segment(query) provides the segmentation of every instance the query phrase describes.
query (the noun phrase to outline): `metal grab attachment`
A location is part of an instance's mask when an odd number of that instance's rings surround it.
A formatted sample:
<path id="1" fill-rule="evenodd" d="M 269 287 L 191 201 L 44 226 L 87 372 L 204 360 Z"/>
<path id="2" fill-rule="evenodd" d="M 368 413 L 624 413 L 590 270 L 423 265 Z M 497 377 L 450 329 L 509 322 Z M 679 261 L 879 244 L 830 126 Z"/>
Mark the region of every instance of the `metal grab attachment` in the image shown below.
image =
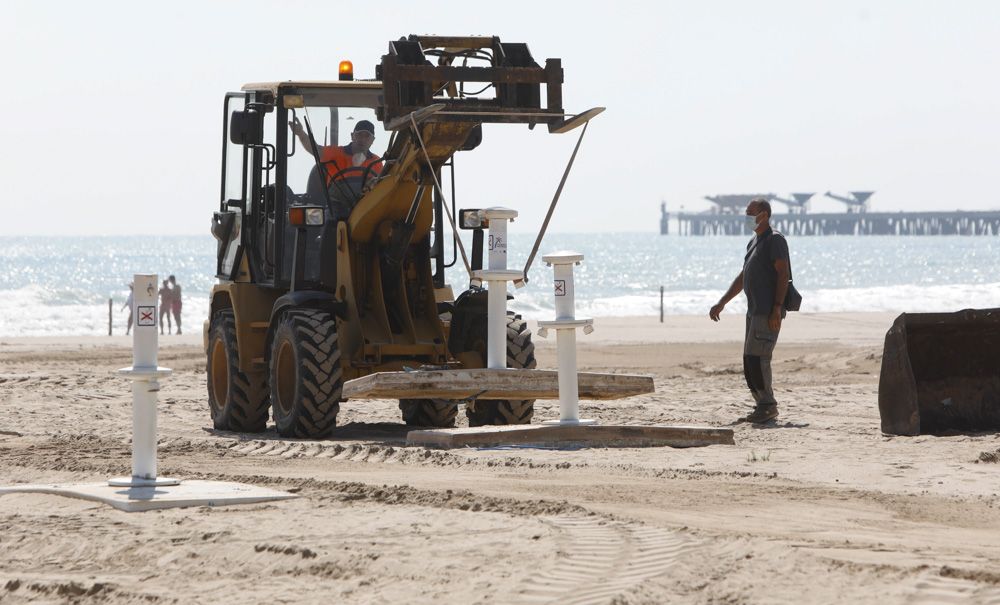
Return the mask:
<path id="1" fill-rule="evenodd" d="M 574 115 L 564 111 L 562 100 L 563 71 L 560 59 L 547 59 L 543 68 L 536 62 L 526 44 L 503 42 L 497 37 L 411 35 L 389 43 L 389 52 L 383 56 L 376 70 L 376 79 L 382 82 L 382 103 L 376 113 L 387 130 L 395 132 L 410 126 L 429 165 L 430 158 L 417 124 L 446 122 L 474 124 L 493 123 L 521 123 L 532 127 L 545 123 L 550 133 L 563 133 L 583 127 L 521 275 L 513 281 L 518 289 L 528 282 L 527 275 L 547 228 L 573 165 L 589 121 L 604 111 L 605 107 L 595 107 Z M 454 221 L 445 204 L 445 210 L 468 271 L 470 266 Z M 463 92 L 465 83 L 485 84 L 475 93 Z M 435 175 L 435 188 L 441 199 L 445 197 Z M 479 95 L 491 89 L 496 93 L 492 99 Z M 480 65 L 468 65 L 470 60 Z M 461 66 L 452 63 L 461 60 Z"/>
<path id="2" fill-rule="evenodd" d="M 158 366 L 157 302 L 159 281 L 157 274 L 135 274 L 134 279 L 134 302 L 133 315 L 135 322 L 133 337 L 133 367 L 118 369 L 118 374 L 132 380 L 133 406 L 132 477 L 120 477 L 109 479 L 108 484 L 115 487 L 144 487 L 177 485 L 179 480 L 157 476 L 156 450 L 157 440 L 157 426 L 156 409 L 159 387 L 158 379 L 168 376 L 172 373 L 171 369 Z"/>
<path id="3" fill-rule="evenodd" d="M 570 251 L 562 251 L 543 256 L 543 261 L 547 264 L 553 266 L 556 319 L 552 321 L 538 321 L 538 335 L 546 339 L 549 328 L 556 330 L 560 413 L 560 419 L 556 421 L 546 421 L 545 424 L 575 425 L 582 424 L 593 424 L 597 421 L 579 418 L 579 390 L 576 351 L 576 329 L 581 327 L 586 335 L 593 331 L 593 319 L 576 319 L 575 314 L 575 291 L 573 275 L 573 266 L 583 261 L 583 254 Z"/>
<path id="4" fill-rule="evenodd" d="M 447 111 L 431 117 L 431 121 L 472 121 L 476 122 L 546 124 L 551 131 L 565 127 L 566 121 L 562 105 L 563 70 L 560 59 L 547 59 L 543 68 L 534 59 L 525 43 L 506 43 L 495 37 L 450 37 L 411 35 L 406 38 L 390 42 L 387 54 L 383 55 L 376 69 L 376 79 L 382 82 L 384 104 L 379 110 L 378 119 L 391 124 L 397 118 L 437 103 L 445 103 Z M 466 83 L 483 85 L 478 93 L 463 92 Z M 493 88 L 494 98 L 479 97 L 479 94 Z M 463 65 L 452 65 L 455 59 L 462 59 Z M 467 65 L 470 60 L 477 64 Z"/>

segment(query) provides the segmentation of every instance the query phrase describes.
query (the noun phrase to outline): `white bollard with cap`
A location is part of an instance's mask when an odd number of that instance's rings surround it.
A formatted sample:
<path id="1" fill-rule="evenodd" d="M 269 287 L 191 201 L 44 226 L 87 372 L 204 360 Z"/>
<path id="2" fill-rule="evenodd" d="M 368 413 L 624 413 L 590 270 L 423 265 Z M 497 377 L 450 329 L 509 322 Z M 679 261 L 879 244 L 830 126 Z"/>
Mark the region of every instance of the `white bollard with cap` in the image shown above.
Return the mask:
<path id="1" fill-rule="evenodd" d="M 487 222 L 489 230 L 488 239 L 488 269 L 474 271 L 473 277 L 488 283 L 487 336 L 488 340 L 487 357 L 487 369 L 502 369 L 507 367 L 506 359 L 507 291 L 507 282 L 522 279 L 523 271 L 507 270 L 507 223 L 517 217 L 517 211 L 501 207 L 483 209 L 481 215 Z"/>
<path id="2" fill-rule="evenodd" d="M 543 424 L 575 425 L 582 424 L 593 424 L 597 421 L 579 418 L 579 396 L 576 351 L 576 329 L 581 327 L 586 335 L 593 331 L 593 319 L 575 319 L 575 293 L 573 277 L 573 266 L 583 261 L 583 254 L 570 251 L 561 251 L 543 256 L 543 261 L 553 267 L 556 319 L 552 321 L 538 321 L 538 335 L 545 338 L 550 328 L 556 329 L 560 412 L 560 419 L 556 421 L 547 421 Z"/>
<path id="3" fill-rule="evenodd" d="M 119 374 L 132 380 L 133 406 L 132 476 L 112 478 L 107 484 L 117 487 L 144 487 L 178 485 L 178 480 L 157 476 L 156 460 L 157 428 L 156 409 L 159 387 L 158 379 L 170 375 L 172 370 L 158 366 L 158 316 L 157 303 L 159 282 L 156 274 L 135 274 L 134 279 L 133 315 L 135 319 L 133 337 L 133 367 L 118 370 Z"/>

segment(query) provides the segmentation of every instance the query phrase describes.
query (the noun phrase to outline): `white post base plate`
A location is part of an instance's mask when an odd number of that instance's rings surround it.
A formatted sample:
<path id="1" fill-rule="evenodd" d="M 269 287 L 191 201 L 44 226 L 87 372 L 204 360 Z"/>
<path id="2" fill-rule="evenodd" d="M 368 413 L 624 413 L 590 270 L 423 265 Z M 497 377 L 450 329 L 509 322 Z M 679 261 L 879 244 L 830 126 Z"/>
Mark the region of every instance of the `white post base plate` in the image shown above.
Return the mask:
<path id="1" fill-rule="evenodd" d="M 547 420 L 542 422 L 541 424 L 548 425 L 569 426 L 590 425 L 597 425 L 597 421 L 593 419 L 579 419 L 575 420 Z"/>
<path id="2" fill-rule="evenodd" d="M 255 503 L 295 498 L 296 494 L 240 483 L 197 480 L 186 480 L 176 485 L 149 487 L 115 487 L 102 483 L 78 484 L 31 484 L 0 487 L 0 496 L 11 493 L 43 493 L 83 499 L 107 504 L 119 510 L 131 512 L 194 506 L 220 506 Z"/>
<path id="3" fill-rule="evenodd" d="M 108 480 L 108 485 L 114 487 L 146 487 L 175 486 L 181 482 L 177 479 L 165 477 L 158 477 L 149 479 L 132 476 L 133 477 L 116 477 Z"/>

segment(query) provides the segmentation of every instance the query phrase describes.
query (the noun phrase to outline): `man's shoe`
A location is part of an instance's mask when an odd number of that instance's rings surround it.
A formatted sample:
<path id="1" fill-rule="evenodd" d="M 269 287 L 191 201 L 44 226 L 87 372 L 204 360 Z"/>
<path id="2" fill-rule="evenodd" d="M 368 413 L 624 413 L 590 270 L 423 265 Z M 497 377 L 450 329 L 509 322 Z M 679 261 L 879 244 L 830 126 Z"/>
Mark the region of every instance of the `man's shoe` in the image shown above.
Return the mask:
<path id="1" fill-rule="evenodd" d="M 749 414 L 745 417 L 740 419 L 740 421 L 755 424 L 762 424 L 778 418 L 778 411 L 776 405 L 770 405 L 768 406 L 758 406 Z"/>

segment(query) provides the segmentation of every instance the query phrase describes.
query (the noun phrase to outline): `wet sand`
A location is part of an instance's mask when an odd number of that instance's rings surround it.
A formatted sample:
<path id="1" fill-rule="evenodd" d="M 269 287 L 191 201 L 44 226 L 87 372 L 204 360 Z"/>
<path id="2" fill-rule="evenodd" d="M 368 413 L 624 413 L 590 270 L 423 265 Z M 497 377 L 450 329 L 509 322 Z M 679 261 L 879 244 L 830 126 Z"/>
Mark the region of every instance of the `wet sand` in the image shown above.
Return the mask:
<path id="1" fill-rule="evenodd" d="M 894 318 L 885 314 L 802 314 L 789 317 L 774 357 L 775 387 L 782 415 L 771 429 L 735 425 L 736 445 L 701 448 L 595 449 L 490 448 L 446 451 L 407 447 L 395 400 L 344 402 L 335 436 L 323 441 L 285 440 L 273 433 L 246 435 L 213 431 L 207 409 L 201 334 L 161 338 L 160 363 L 176 372 L 161 385 L 159 472 L 180 477 L 242 481 L 297 492 L 301 498 L 271 504 L 126 513 L 86 501 L 30 494 L 0 496 L 0 602 L 136 602 L 553 603 L 1000 602 L 1000 463 L 1000 434 L 892 437 L 880 434 L 876 399 L 883 336 Z M 99 481 L 130 470 L 131 399 L 127 383 L 112 372 L 131 363 L 128 338 L 0 339 L 0 484 Z M 719 325 L 700 317 L 600 319 L 594 334 L 578 338 L 580 369 L 652 374 L 656 393 L 616 402 L 581 402 L 581 415 L 609 423 L 728 425 L 750 407 L 741 367 L 742 316 L 727 314 Z M 554 340 L 535 337 L 539 367 L 555 368 Z M 535 422 L 558 417 L 557 402 L 536 402 Z"/>

